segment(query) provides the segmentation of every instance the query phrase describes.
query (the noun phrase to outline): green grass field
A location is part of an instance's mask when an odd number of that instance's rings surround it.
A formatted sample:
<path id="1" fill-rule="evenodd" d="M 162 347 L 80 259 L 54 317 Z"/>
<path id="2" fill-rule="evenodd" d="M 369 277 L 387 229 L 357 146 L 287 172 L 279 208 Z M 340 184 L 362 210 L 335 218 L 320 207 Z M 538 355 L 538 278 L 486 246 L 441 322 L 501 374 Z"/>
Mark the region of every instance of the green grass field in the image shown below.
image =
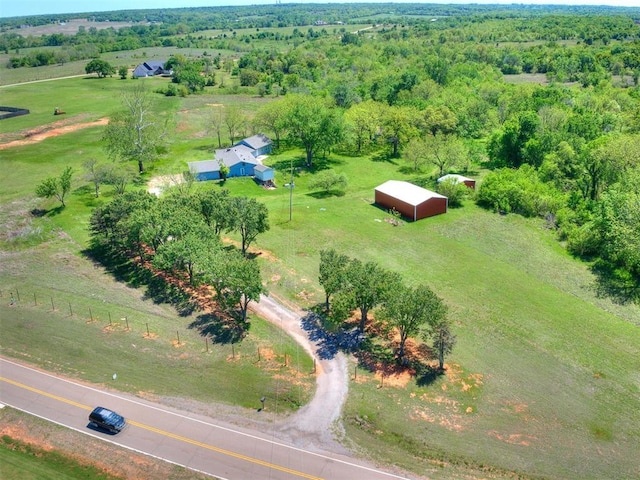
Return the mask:
<path id="1" fill-rule="evenodd" d="M 249 179 L 233 179 L 225 184 L 234 194 L 256 196 L 269 207 L 271 230 L 257 238 L 256 248 L 262 251 L 261 266 L 267 289 L 286 301 L 306 307 L 324 300 L 316 278 L 320 250 L 330 246 L 352 257 L 374 261 L 401 274 L 408 283 L 427 283 L 448 305 L 458 343 L 448 362 L 448 374 L 424 385 L 406 377 L 383 380 L 361 369 L 352 381 L 344 418 L 350 440 L 373 457 L 440 478 L 635 478 L 640 467 L 636 451 L 640 432 L 640 307 L 618 304 L 600 295 L 588 266 L 568 256 L 542 221 L 482 211 L 470 201 L 446 214 L 395 228 L 383 220 L 388 214 L 373 205 L 374 187 L 388 179 L 417 179 L 400 171 L 400 163 L 368 157 L 356 158 L 334 155 L 318 164 L 345 174 L 350 184 L 344 197 L 321 197 L 307 188 L 311 174 L 297 170 L 290 223 L 289 189 L 263 190 Z M 35 183 L 70 164 L 79 170 L 86 155 L 103 158 L 99 126 L 29 146 L 0 151 L 5 175 L 0 182 L 0 221 L 26 233 L 15 242 L 3 238 L 0 274 L 2 285 L 2 352 L 100 383 L 108 381 L 114 367 L 125 373 L 119 388 L 172 395 L 180 387 L 187 395 L 243 405 L 241 392 L 247 392 L 246 383 L 260 382 L 262 389 L 276 388 L 258 367 L 223 360 L 230 354 L 228 345 L 208 354 L 196 332 L 184 329 L 186 347 L 172 347 L 175 331 L 190 322 L 165 305 L 142 299 L 144 291 L 126 287 L 96 269 L 79 253 L 87 242 L 86 224 L 90 210 L 96 203 L 77 174 L 69 206 L 59 214 L 27 220 Z M 233 97 L 209 94 L 181 99 L 158 98 L 168 110 L 179 112 L 168 158 L 156 164 L 148 176 L 183 171 L 190 160 L 208 158 L 216 145 L 203 126 L 210 105 L 233 101 Z M 48 83 L 62 102 L 77 105 L 78 113 L 97 118 L 117 109 L 118 80 L 88 81 L 73 79 Z M 268 326 L 254 319 L 249 337 L 239 349 L 250 359 L 259 345 L 298 356 L 297 348 Z M 270 157 L 279 187 L 289 181 L 290 165 L 301 166 L 302 153 L 294 150 Z M 36 126 L 41 121 L 54 121 L 42 113 L 40 118 L 18 117 L 16 124 L 1 123 L 2 134 Z M 27 103 L 33 94 L 27 85 L 4 90 L 8 102 Z M 128 316 L 138 321 L 132 332 L 107 328 L 109 310 L 114 319 Z M 291 383 L 286 395 L 289 409 L 308 398 L 308 390 Z M 232 379 L 225 387 L 205 385 L 223 363 L 226 369 L 218 378 Z M 25 290 L 19 307 L 8 307 L 8 289 Z M 50 335 L 58 345 L 48 355 L 34 345 Z M 100 355 L 110 368 L 84 367 L 90 355 Z M 99 321 L 87 323 L 85 311 L 97 301 Z M 142 325 L 148 322 L 159 338 L 144 339 Z M 79 306 L 72 317 L 61 306 L 70 301 Z M 54 291 L 59 310 L 52 313 L 47 299 Z M 241 97 L 245 109 L 265 99 Z M 311 364 L 301 355 L 298 370 L 308 373 Z M 100 339 L 93 352 L 83 344 Z M 36 306 L 32 296 L 43 297 Z M 52 208 L 53 201 L 38 206 Z M 134 360 L 137 368 L 126 368 Z"/>

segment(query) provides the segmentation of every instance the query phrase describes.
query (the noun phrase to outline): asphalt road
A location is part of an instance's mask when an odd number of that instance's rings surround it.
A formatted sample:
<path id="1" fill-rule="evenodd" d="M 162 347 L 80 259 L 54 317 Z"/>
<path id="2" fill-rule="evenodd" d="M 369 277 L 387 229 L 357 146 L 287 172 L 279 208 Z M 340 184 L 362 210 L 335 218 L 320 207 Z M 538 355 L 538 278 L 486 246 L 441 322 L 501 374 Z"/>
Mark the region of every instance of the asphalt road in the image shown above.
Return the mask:
<path id="1" fill-rule="evenodd" d="M 0 402 L 4 404 L 112 443 L 224 479 L 232 480 L 261 479 L 284 480 L 296 479 L 367 480 L 383 480 L 407 478 L 383 472 L 349 458 L 333 454 L 325 455 L 309 452 L 269 439 L 267 435 L 216 422 L 214 419 L 175 410 L 130 396 L 102 391 L 90 386 L 74 382 L 0 358 Z M 114 435 L 88 428 L 88 414 L 97 405 L 113 409 L 127 418 L 128 425 L 121 433 Z"/>

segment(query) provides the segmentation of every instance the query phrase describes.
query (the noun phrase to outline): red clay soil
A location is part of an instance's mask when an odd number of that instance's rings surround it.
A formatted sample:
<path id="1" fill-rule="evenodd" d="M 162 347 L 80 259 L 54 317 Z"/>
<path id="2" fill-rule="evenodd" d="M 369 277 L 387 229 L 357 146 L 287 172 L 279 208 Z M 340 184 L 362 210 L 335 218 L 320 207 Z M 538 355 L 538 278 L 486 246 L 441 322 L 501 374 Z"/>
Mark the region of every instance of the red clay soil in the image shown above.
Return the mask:
<path id="1" fill-rule="evenodd" d="M 97 126 L 104 126 L 109 122 L 107 117 L 92 122 L 72 123 L 75 120 L 72 118 L 45 125 L 35 129 L 20 132 L 21 138 L 3 143 L 0 143 L 0 150 L 33 144 L 40 142 L 48 138 L 54 137 L 87 128 Z M 0 141 L 4 141 L 4 138 L 0 137 Z"/>

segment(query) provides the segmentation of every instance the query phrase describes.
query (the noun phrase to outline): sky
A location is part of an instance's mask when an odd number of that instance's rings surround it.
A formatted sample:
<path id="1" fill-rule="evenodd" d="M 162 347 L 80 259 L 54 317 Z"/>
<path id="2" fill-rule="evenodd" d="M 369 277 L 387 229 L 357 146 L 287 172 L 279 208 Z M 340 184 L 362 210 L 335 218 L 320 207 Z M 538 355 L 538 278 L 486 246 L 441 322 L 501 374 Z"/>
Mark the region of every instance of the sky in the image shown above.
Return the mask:
<path id="1" fill-rule="evenodd" d="M 219 6 L 254 5 L 259 4 L 276 4 L 275 0 L 109 0 L 98 3 L 84 0 L 0 0 L 0 17 L 8 17 L 60 13 L 72 13 L 92 11 L 109 11 L 131 9 L 177 8 L 186 7 Z M 523 0 L 519 1 L 509 0 L 430 0 L 423 2 L 412 0 L 406 0 L 402 3 L 438 3 L 461 4 L 467 3 L 488 4 L 515 4 L 592 5 L 602 5 L 636 7 L 640 6 L 640 0 Z M 291 1 L 283 0 L 282 3 L 352 3 L 344 0 L 295 0 Z M 392 3 L 387 0 L 364 0 L 360 3 Z"/>

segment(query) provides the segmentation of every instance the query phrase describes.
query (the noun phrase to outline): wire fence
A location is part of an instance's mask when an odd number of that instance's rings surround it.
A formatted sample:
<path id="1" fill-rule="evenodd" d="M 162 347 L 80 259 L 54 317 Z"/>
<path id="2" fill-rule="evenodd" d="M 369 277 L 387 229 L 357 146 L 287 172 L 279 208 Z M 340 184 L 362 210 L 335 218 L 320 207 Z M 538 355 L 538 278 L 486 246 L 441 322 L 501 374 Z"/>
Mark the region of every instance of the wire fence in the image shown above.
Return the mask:
<path id="1" fill-rule="evenodd" d="M 10 307 L 25 309 L 35 309 L 48 311 L 64 318 L 83 320 L 87 325 L 102 323 L 102 331 L 138 334 L 147 339 L 164 340 L 173 348 L 183 347 L 192 342 L 202 342 L 199 351 L 206 354 L 224 349 L 231 361 L 241 357 L 254 363 L 267 363 L 271 366 L 279 365 L 303 374 L 316 372 L 316 362 L 314 358 L 311 372 L 306 368 L 302 368 L 302 362 L 297 353 L 294 357 L 288 352 L 275 352 L 274 346 L 256 345 L 254 353 L 248 353 L 246 348 L 241 349 L 239 343 L 216 343 L 207 335 L 194 335 L 193 329 L 184 330 L 178 329 L 172 331 L 165 328 L 159 328 L 145 319 L 139 318 L 129 309 L 118 307 L 99 300 L 92 301 L 84 296 L 82 302 L 74 302 L 73 295 L 68 292 L 37 289 L 14 288 L 10 289 L 0 289 L 0 301 L 7 302 Z M 146 312 L 139 312 L 140 318 L 150 314 Z"/>

